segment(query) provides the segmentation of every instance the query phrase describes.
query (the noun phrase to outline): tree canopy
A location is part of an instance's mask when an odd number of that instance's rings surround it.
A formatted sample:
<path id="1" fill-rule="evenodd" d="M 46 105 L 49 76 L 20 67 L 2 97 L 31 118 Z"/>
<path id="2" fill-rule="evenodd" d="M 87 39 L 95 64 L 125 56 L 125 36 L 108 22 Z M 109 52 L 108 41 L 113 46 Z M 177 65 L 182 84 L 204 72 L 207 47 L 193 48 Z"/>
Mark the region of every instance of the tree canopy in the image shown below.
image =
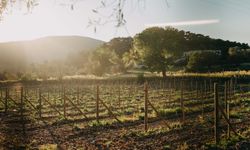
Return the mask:
<path id="1" fill-rule="evenodd" d="M 249 64 L 250 52 L 248 44 L 228 41 L 220 39 L 214 39 L 204 35 L 179 30 L 169 27 L 165 28 L 153 27 L 144 30 L 133 37 L 123 37 L 115 38 L 104 44 L 92 51 L 75 53 L 70 54 L 66 59 L 58 62 L 53 61 L 40 64 L 32 64 L 27 66 L 25 70 L 16 72 L 5 70 L 0 71 L 0 80 L 19 78 L 29 78 L 36 77 L 46 79 L 53 76 L 61 78 L 63 75 L 86 74 L 92 74 L 100 76 L 108 74 L 124 73 L 130 69 L 134 69 L 143 66 L 143 69 L 154 72 L 161 72 L 164 77 L 167 71 L 173 70 L 183 70 L 195 72 L 231 70 L 236 70 L 240 68 L 242 64 Z M 2 61 L 5 61 L 4 55 Z"/>
<path id="2" fill-rule="evenodd" d="M 228 65 L 237 60 L 241 59 L 240 63 L 245 62 L 249 59 L 248 53 L 245 49 L 249 48 L 249 45 L 245 43 L 227 41 L 220 39 L 214 39 L 204 35 L 192 33 L 188 31 L 180 31 L 174 28 L 168 27 L 164 28 L 156 27 L 146 29 L 138 34 L 134 38 L 133 47 L 130 51 L 130 54 L 126 54 L 126 57 L 135 58 L 144 65 L 151 71 L 163 72 L 162 73 L 164 77 L 166 72 L 170 67 L 179 66 L 177 67 L 184 66 L 181 68 L 185 68 L 189 71 L 198 71 L 213 70 L 212 66 L 221 64 Z M 184 55 L 183 54 L 187 52 L 193 52 L 192 55 L 186 56 L 183 59 Z M 236 52 L 235 48 L 231 47 L 239 47 L 244 50 Z M 235 52 L 232 54 L 228 53 L 228 50 L 230 49 Z"/>
<path id="3" fill-rule="evenodd" d="M 173 57 L 180 53 L 182 49 L 182 45 L 181 44 L 183 40 L 183 36 L 181 36 L 182 32 L 180 32 L 176 29 L 170 27 L 166 28 L 153 27 L 151 28 L 145 29 L 144 31 L 138 34 L 134 37 L 134 49 L 136 49 L 142 60 L 142 61 L 147 68 L 152 71 L 162 72 L 163 76 L 166 76 L 166 71 L 169 65 L 171 65 L 171 64 Z"/>

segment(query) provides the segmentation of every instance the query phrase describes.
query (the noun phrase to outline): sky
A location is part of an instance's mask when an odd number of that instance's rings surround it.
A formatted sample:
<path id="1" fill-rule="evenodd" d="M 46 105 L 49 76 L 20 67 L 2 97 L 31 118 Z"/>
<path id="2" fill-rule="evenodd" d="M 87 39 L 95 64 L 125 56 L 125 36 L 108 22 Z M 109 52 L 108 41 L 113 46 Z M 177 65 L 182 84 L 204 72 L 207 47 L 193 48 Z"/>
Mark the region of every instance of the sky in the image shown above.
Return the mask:
<path id="1" fill-rule="evenodd" d="M 114 23 L 111 22 L 101 26 L 98 26 L 96 32 L 94 32 L 94 26 L 87 27 L 89 19 L 92 19 L 101 17 L 101 20 L 107 20 L 108 16 L 113 8 L 111 6 L 104 9 L 98 9 L 102 16 L 96 14 L 91 10 L 101 6 L 101 0 L 40 0 L 39 5 L 34 8 L 31 13 L 28 13 L 21 5 L 17 4 L 4 14 L 4 18 L 0 23 L 0 42 L 24 40 L 29 40 L 47 36 L 62 35 L 73 35 L 86 36 L 102 40 L 107 41 L 115 37 L 122 37 L 133 36 L 147 28 L 153 26 L 158 26 L 162 27 L 167 26 L 172 26 L 178 29 L 207 35 L 213 38 L 220 38 L 225 40 L 238 41 L 250 44 L 250 0 L 126 0 L 124 7 L 124 15 L 127 22 L 125 26 L 118 28 L 116 28 Z M 104 0 L 109 4 L 114 0 Z M 71 11 L 71 4 L 74 4 L 74 9 Z"/>

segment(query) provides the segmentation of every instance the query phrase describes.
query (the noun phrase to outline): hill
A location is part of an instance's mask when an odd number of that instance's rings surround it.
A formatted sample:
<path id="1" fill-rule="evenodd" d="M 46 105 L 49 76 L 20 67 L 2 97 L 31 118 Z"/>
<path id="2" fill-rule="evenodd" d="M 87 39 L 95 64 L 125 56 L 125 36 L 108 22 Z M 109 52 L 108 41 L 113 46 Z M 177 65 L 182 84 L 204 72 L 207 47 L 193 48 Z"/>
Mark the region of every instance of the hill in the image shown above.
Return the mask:
<path id="1" fill-rule="evenodd" d="M 21 41 L 4 43 L 0 43 L 0 70 L 8 69 L 12 68 L 13 69 L 19 68 L 24 65 L 32 63 L 41 63 L 41 62 L 54 60 L 66 58 L 70 53 L 76 53 L 80 51 L 89 51 L 93 50 L 105 42 L 102 41 L 86 37 L 76 36 L 50 36 L 52 37 L 48 37 L 40 38 L 35 40 L 27 41 Z"/>

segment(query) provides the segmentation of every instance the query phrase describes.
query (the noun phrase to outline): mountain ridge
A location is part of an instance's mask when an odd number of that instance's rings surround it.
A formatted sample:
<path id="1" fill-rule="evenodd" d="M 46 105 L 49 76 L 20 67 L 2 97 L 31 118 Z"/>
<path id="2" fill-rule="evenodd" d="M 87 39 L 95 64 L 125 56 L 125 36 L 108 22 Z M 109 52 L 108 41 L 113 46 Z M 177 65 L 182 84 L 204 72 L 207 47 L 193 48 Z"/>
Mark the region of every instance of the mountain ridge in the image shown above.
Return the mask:
<path id="1" fill-rule="evenodd" d="M 67 58 L 69 54 L 76 53 L 83 51 L 87 52 L 92 51 L 104 43 L 104 41 L 99 40 L 92 38 L 81 36 L 48 36 L 32 40 L 18 41 L 0 43 L 0 71 L 12 65 L 20 64 L 15 68 L 21 67 L 19 65 L 22 64 L 41 63 L 54 60 L 59 60 Z"/>

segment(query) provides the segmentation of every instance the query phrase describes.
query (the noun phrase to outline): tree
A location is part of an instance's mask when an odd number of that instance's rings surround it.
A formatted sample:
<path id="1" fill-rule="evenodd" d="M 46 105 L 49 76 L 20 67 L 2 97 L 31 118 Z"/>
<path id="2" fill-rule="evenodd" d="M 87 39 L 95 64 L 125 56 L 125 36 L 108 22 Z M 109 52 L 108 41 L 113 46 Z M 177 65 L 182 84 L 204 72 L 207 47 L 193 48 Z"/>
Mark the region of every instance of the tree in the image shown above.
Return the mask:
<path id="1" fill-rule="evenodd" d="M 92 73 L 99 76 L 104 75 L 102 74 L 111 72 L 113 65 L 115 65 L 117 60 L 117 56 L 114 51 L 103 47 L 101 47 L 97 49 L 92 53 L 91 59 L 91 63 L 92 62 L 90 67 L 92 68 Z"/>
<path id="2" fill-rule="evenodd" d="M 217 65 L 220 59 L 220 56 L 217 54 L 213 52 L 203 51 L 199 51 L 191 53 L 188 59 L 188 62 L 187 67 L 188 71 L 201 72 L 205 71 L 209 71 L 213 65 Z"/>
<path id="3" fill-rule="evenodd" d="M 131 37 L 117 37 L 119 38 L 114 38 L 109 41 L 109 42 L 104 44 L 104 46 L 112 50 L 114 50 L 114 52 L 119 56 L 117 57 L 122 58 L 123 54 L 129 51 L 132 47 L 133 38 Z"/>
<path id="4" fill-rule="evenodd" d="M 141 63 L 140 60 L 141 60 L 140 57 L 139 52 L 134 48 L 133 48 L 128 51 L 130 52 L 125 52 L 123 55 L 122 60 L 124 64 L 127 69 L 135 67 L 137 64 Z"/>
<path id="5" fill-rule="evenodd" d="M 133 40 L 131 37 L 117 37 L 119 38 L 114 38 L 109 41 L 110 42 L 105 43 L 102 47 L 106 48 L 107 49 L 111 50 L 115 53 L 117 57 L 115 61 L 116 66 L 114 72 L 126 72 L 127 70 L 125 64 L 123 60 L 123 55 L 128 52 L 132 48 L 133 42 L 132 44 Z"/>
<path id="6" fill-rule="evenodd" d="M 31 11 L 34 7 L 38 5 L 38 1 L 37 3 L 38 0 L 1 0 L 0 3 L 0 21 L 3 17 L 3 14 L 7 11 L 12 8 L 13 4 L 16 4 L 14 3 L 19 2 L 21 6 L 24 5 L 28 12 L 32 12 Z"/>
<path id="7" fill-rule="evenodd" d="M 230 64 L 234 64 L 234 65 L 238 66 L 242 63 L 246 63 L 250 62 L 249 57 L 250 59 L 250 50 L 248 49 L 240 49 L 242 48 L 235 46 L 237 47 L 230 47 L 228 50 L 229 60 L 228 60 Z"/>
<path id="8" fill-rule="evenodd" d="M 154 71 L 161 72 L 164 77 L 166 76 L 166 72 L 169 66 L 173 62 L 173 58 L 180 53 L 181 49 L 182 49 L 181 42 L 182 41 L 184 40 L 182 35 L 183 33 L 178 31 L 177 29 L 171 28 L 170 27 L 166 28 L 153 27 L 151 28 L 146 29 L 141 33 L 137 34 L 134 39 L 134 47 L 138 52 L 139 56 L 141 57 L 142 61 L 147 67 L 149 70 Z"/>

